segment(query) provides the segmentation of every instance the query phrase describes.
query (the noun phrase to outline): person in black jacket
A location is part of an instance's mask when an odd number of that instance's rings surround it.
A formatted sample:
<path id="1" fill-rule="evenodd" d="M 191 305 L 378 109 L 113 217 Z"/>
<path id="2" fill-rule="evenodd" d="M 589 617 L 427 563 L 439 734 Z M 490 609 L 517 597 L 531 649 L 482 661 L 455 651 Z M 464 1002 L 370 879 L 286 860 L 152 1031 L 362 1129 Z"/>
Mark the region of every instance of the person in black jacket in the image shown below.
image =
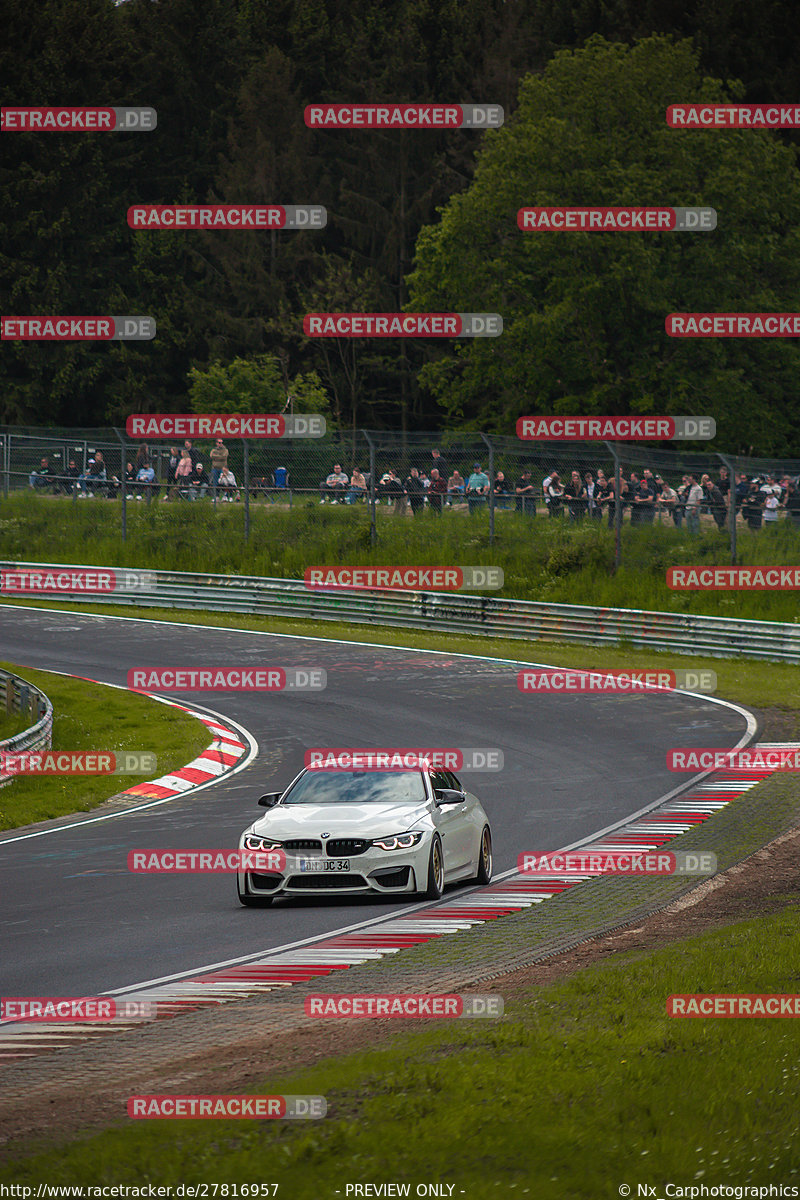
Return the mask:
<path id="1" fill-rule="evenodd" d="M 434 448 L 431 453 L 432 455 L 431 469 L 434 468 L 438 470 L 440 478 L 446 482 L 449 479 L 450 473 L 448 462 L 443 458 L 438 449 Z"/>
<path id="2" fill-rule="evenodd" d="M 750 529 L 758 531 L 762 526 L 764 501 L 765 497 L 760 488 L 760 480 L 756 478 L 751 481 L 748 492 L 742 503 L 741 510 L 742 515 Z"/>
<path id="3" fill-rule="evenodd" d="M 727 508 L 725 498 L 720 490 L 714 483 L 708 475 L 702 475 L 701 484 L 708 502 L 712 516 L 720 530 L 724 529 L 727 521 Z"/>
<path id="4" fill-rule="evenodd" d="M 405 481 L 405 493 L 408 497 L 413 516 L 420 512 L 424 505 L 425 489 L 424 485 L 420 477 L 418 467 L 412 467 L 409 475 Z"/>

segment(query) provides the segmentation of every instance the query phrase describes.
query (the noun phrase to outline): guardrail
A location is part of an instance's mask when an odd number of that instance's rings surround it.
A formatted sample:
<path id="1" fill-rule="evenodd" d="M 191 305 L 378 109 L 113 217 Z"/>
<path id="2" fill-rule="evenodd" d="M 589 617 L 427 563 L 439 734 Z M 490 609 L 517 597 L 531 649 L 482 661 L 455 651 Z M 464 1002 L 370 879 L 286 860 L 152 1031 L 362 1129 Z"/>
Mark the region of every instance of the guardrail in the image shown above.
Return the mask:
<path id="1" fill-rule="evenodd" d="M 22 751 L 51 748 L 52 738 L 53 707 L 48 697 L 32 684 L 7 671 L 0 671 L 0 706 L 5 713 L 30 714 L 30 719 L 35 722 L 27 729 L 8 739 L 0 740 L 0 751 L 7 753 L 18 753 Z M 0 788 L 13 782 L 14 775 L 0 774 Z"/>
<path id="2" fill-rule="evenodd" d="M 421 629 L 537 641 L 542 640 L 596 645 L 625 643 L 635 647 L 691 655 L 754 658 L 800 664 L 800 625 L 686 614 L 539 603 L 486 595 L 426 592 L 330 591 L 308 588 L 299 580 L 157 571 L 153 588 L 105 595 L 61 592 L 46 599 L 225 612 Z M 0 568 L 54 568 L 55 564 L 1 562 Z M 71 569 L 94 569 L 70 564 L 58 564 Z"/>

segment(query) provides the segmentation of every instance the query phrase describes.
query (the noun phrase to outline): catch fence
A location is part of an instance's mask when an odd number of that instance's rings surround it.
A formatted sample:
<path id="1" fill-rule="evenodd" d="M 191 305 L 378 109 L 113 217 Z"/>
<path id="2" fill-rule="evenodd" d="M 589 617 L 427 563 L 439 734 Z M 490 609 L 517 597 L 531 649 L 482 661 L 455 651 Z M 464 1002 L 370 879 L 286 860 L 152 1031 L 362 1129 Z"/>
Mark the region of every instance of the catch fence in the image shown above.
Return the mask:
<path id="1" fill-rule="evenodd" d="M 687 524 L 685 477 L 710 478 L 699 514 L 701 523 L 726 529 L 731 539 L 731 561 L 736 562 L 737 528 L 756 528 L 788 517 L 800 528 L 799 461 L 692 451 L 637 443 L 530 443 L 512 437 L 453 430 L 438 433 L 356 430 L 347 435 L 328 434 L 318 439 L 224 440 L 230 474 L 221 480 L 212 471 L 213 439 L 191 443 L 132 439 L 117 429 L 6 429 L 0 432 L 3 495 L 22 490 L 61 497 L 65 501 L 118 499 L 123 541 L 127 531 L 127 506 L 132 503 L 202 502 L 211 509 L 224 502 L 242 505 L 242 538 L 249 538 L 251 505 L 290 507 L 315 504 L 367 505 L 371 509 L 371 541 L 379 541 L 378 508 L 386 515 L 451 520 L 466 515 L 488 522 L 491 542 L 498 523 L 514 513 L 533 518 L 603 521 L 617 530 L 617 566 L 621 562 L 621 525 Z M 636 499 L 642 475 L 648 476 L 655 489 L 668 488 L 660 497 Z M 175 468 L 186 448 L 199 471 L 176 479 Z M 546 496 L 543 484 L 556 473 L 565 496 Z M 771 478 L 781 499 L 776 510 L 767 503 Z M 152 482 L 135 478 L 141 465 L 152 467 Z M 674 502 L 666 498 L 671 488 L 679 494 Z M 740 494 L 735 504 L 729 500 L 739 486 Z M 758 495 L 750 504 L 746 492 Z M 617 487 L 623 502 L 616 504 Z"/>

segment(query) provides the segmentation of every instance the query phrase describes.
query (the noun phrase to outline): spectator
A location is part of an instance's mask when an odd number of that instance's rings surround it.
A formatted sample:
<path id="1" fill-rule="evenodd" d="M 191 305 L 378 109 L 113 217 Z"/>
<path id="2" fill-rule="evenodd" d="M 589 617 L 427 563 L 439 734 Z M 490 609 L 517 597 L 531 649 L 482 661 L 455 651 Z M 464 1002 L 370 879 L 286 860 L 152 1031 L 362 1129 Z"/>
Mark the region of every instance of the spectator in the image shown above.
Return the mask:
<path id="1" fill-rule="evenodd" d="M 778 511 L 781 506 L 781 502 L 779 498 L 773 491 L 766 495 L 764 502 L 763 520 L 765 525 L 770 524 L 777 523 L 778 519 Z M 762 494 L 764 490 L 762 487 Z"/>
<path id="2" fill-rule="evenodd" d="M 613 479 L 609 480 L 602 472 L 598 472 L 598 476 L 594 492 L 594 499 L 596 510 L 601 521 L 604 507 L 608 507 L 608 519 L 609 529 L 613 524 L 613 506 L 614 492 Z"/>
<path id="3" fill-rule="evenodd" d="M 155 493 L 155 469 L 149 462 L 140 466 L 136 473 L 136 478 L 135 499 L 141 501 L 144 494 L 151 498 Z"/>
<path id="4" fill-rule="evenodd" d="M 677 513 L 678 499 L 677 492 L 670 485 L 665 482 L 661 476 L 656 476 L 655 480 L 658 491 L 655 500 L 656 509 L 659 513 L 659 519 L 662 512 L 669 514 L 677 527 L 679 522 L 679 514 Z"/>
<path id="5" fill-rule="evenodd" d="M 673 517 L 676 527 L 681 528 L 683 520 L 686 515 L 686 506 L 689 489 L 689 475 L 683 475 L 680 483 L 676 489 L 678 500 Z"/>
<path id="6" fill-rule="evenodd" d="M 649 482 L 646 474 L 641 479 L 632 495 L 631 520 L 633 524 L 635 512 L 637 517 L 637 523 L 652 525 L 654 519 L 656 498 L 655 493 Z"/>
<path id="7" fill-rule="evenodd" d="M 238 489 L 235 477 L 230 468 L 226 467 L 221 472 L 218 482 L 218 491 L 223 493 L 221 500 L 227 502 L 240 501 L 241 497 Z"/>
<path id="8" fill-rule="evenodd" d="M 109 498 L 116 498 L 116 493 L 124 491 L 126 498 L 132 499 L 131 490 L 133 486 L 135 475 L 135 469 L 132 461 L 127 461 L 124 477 L 122 481 L 115 475 L 112 475 L 109 484 Z"/>
<path id="9" fill-rule="evenodd" d="M 350 482 L 350 487 L 347 496 L 347 502 L 352 505 L 365 496 L 367 491 L 367 485 L 363 474 L 358 467 L 355 467 Z"/>
<path id="10" fill-rule="evenodd" d="M 198 462 L 200 462 L 202 457 L 200 451 L 193 449 L 193 440 L 186 438 L 184 444 L 184 449 L 188 452 L 192 466 L 192 470 L 193 472 Z"/>
<path id="11" fill-rule="evenodd" d="M 713 482 L 707 474 L 702 476 L 701 483 L 708 502 L 711 514 L 719 530 L 725 529 L 727 515 L 725 499 L 721 491 Z"/>
<path id="12" fill-rule="evenodd" d="M 101 451 L 97 451 L 95 457 L 89 459 L 86 470 L 78 479 L 79 497 L 86 498 L 93 498 L 106 482 L 106 470 Z"/>
<path id="13" fill-rule="evenodd" d="M 443 480 L 447 480 L 450 472 L 448 463 L 442 456 L 439 450 L 435 448 L 431 451 L 432 456 L 431 469 L 437 469 L 439 473 L 439 477 Z"/>
<path id="14" fill-rule="evenodd" d="M 700 518 L 700 512 L 704 497 L 703 490 L 691 473 L 687 477 L 687 487 L 685 505 L 687 527 L 691 535 L 699 534 Z"/>
<path id="15" fill-rule="evenodd" d="M 391 472 L 387 470 L 380 478 L 377 483 L 375 488 L 376 496 L 376 503 L 380 505 L 385 498 L 387 504 L 390 503 L 389 497 L 389 493 L 391 481 Z"/>
<path id="16" fill-rule="evenodd" d="M 533 484 L 530 469 L 524 469 L 515 484 L 516 506 L 516 511 L 529 515 L 536 515 L 536 503 L 535 488 Z"/>
<path id="17" fill-rule="evenodd" d="M 437 515 L 441 515 L 444 499 L 447 493 L 447 482 L 436 467 L 431 469 L 431 477 L 428 495 L 430 510 Z"/>
<path id="18" fill-rule="evenodd" d="M 227 467 L 228 463 L 229 452 L 222 439 L 217 437 L 214 447 L 211 449 L 210 456 L 211 471 L 210 474 L 210 485 L 212 496 L 215 497 L 218 483 L 222 471 Z"/>
<path id="19" fill-rule="evenodd" d="M 394 501 L 394 506 L 393 511 L 394 515 L 403 515 L 406 510 L 406 493 L 402 482 L 395 468 L 390 468 L 389 473 L 389 478 L 386 487 L 387 494 L 389 502 Z"/>
<path id="20" fill-rule="evenodd" d="M 81 473 L 74 459 L 70 459 L 68 468 L 65 474 L 56 477 L 54 489 L 55 494 L 59 494 L 72 495 L 76 490 L 78 481 Z"/>
<path id="21" fill-rule="evenodd" d="M 176 446 L 171 446 L 169 452 L 169 459 L 167 469 L 167 483 L 172 485 L 175 481 L 175 475 L 181 456 L 180 449 Z"/>
<path id="22" fill-rule="evenodd" d="M 630 523 L 639 525 L 641 517 L 641 511 L 634 499 L 640 484 L 640 476 L 632 471 L 629 477 L 627 498 L 624 502 L 623 507 L 630 507 Z"/>
<path id="23" fill-rule="evenodd" d="M 552 518 L 560 515 L 562 511 L 562 502 L 565 494 L 565 490 L 561 484 L 559 475 L 557 471 L 554 471 L 550 474 L 547 486 L 545 499 L 548 506 L 549 516 Z"/>
<path id="24" fill-rule="evenodd" d="M 553 468 L 544 478 L 542 482 L 542 491 L 545 505 L 549 508 L 550 498 L 548 489 L 552 480 L 558 473 Z"/>
<path id="25" fill-rule="evenodd" d="M 739 512 L 746 497 L 749 491 L 750 482 L 745 472 L 741 472 L 736 475 L 735 498 L 736 511 Z"/>
<path id="26" fill-rule="evenodd" d="M 727 468 L 723 466 L 720 468 L 718 481 L 716 485 L 724 499 L 726 510 L 729 503 L 729 498 L 731 487 L 731 483 Z"/>
<path id="27" fill-rule="evenodd" d="M 343 472 L 340 464 L 335 464 L 333 470 L 327 477 L 321 488 L 321 498 L 320 503 L 324 504 L 329 497 L 330 503 L 345 502 L 345 490 L 350 482 L 347 474 Z"/>
<path id="28" fill-rule="evenodd" d="M 571 522 L 579 522 L 584 518 L 587 508 L 587 496 L 585 487 L 578 471 L 574 470 L 571 474 L 570 480 L 564 489 L 563 493 L 567 500 L 570 518 Z"/>
<path id="29" fill-rule="evenodd" d="M 190 476 L 189 499 L 193 501 L 199 498 L 204 498 L 210 486 L 210 478 L 201 460 L 195 466 Z"/>
<path id="30" fill-rule="evenodd" d="M 150 464 L 150 456 L 149 447 L 146 443 L 142 443 L 138 448 L 134 468 L 134 478 L 142 466 L 146 466 Z"/>
<path id="31" fill-rule="evenodd" d="M 425 489 L 417 467 L 412 467 L 409 475 L 405 481 L 404 489 L 409 501 L 411 507 L 412 515 L 416 515 L 423 507 L 425 495 Z"/>
<path id="32" fill-rule="evenodd" d="M 124 485 L 126 494 L 126 499 L 133 499 L 133 490 L 137 474 L 137 470 L 133 462 L 128 461 L 126 468 Z"/>
<path id="33" fill-rule="evenodd" d="M 511 487 L 509 483 L 505 478 L 504 472 L 498 471 L 496 474 L 493 490 L 495 498 L 495 506 L 504 509 L 509 508 L 509 497 L 511 493 Z"/>
<path id="34" fill-rule="evenodd" d="M 466 486 L 466 493 L 469 510 L 471 515 L 486 502 L 489 489 L 489 477 L 483 472 L 480 462 L 474 462 L 473 471 L 468 478 Z"/>
<path id="35" fill-rule="evenodd" d="M 584 475 L 584 485 L 587 497 L 587 508 L 590 518 L 595 519 L 602 515 L 595 502 L 594 498 L 596 486 L 596 481 L 591 471 L 586 471 Z"/>
<path id="36" fill-rule="evenodd" d="M 180 453 L 180 458 L 174 473 L 174 482 L 172 488 L 162 499 L 166 501 L 178 498 L 181 492 L 188 493 L 194 467 L 189 448 L 184 448 Z"/>
<path id="37" fill-rule="evenodd" d="M 448 481 L 448 497 L 452 497 L 452 500 L 448 499 L 448 505 L 452 504 L 461 499 L 465 496 L 466 486 L 464 479 L 456 468 Z"/>
<path id="38" fill-rule="evenodd" d="M 29 476 L 29 486 L 36 490 L 44 490 L 54 485 L 55 479 L 55 474 L 49 464 L 49 459 L 42 456 L 39 468 L 32 471 Z"/>
<path id="39" fill-rule="evenodd" d="M 785 505 L 787 516 L 792 522 L 793 526 L 796 528 L 800 527 L 800 487 L 798 480 L 789 478 L 787 485 L 787 493 L 785 501 Z"/>
<path id="40" fill-rule="evenodd" d="M 749 528 L 754 531 L 762 528 L 762 519 L 765 497 L 760 488 L 760 481 L 757 477 L 751 480 L 747 494 L 742 502 L 741 513 Z"/>
<path id="41" fill-rule="evenodd" d="M 761 484 L 761 491 L 767 500 L 771 496 L 776 496 L 780 504 L 783 493 L 783 489 L 772 474 L 768 474 L 765 481 Z M 765 503 L 765 508 L 764 519 L 767 520 L 767 512 L 771 511 Z M 773 519 L 777 520 L 777 516 Z"/>

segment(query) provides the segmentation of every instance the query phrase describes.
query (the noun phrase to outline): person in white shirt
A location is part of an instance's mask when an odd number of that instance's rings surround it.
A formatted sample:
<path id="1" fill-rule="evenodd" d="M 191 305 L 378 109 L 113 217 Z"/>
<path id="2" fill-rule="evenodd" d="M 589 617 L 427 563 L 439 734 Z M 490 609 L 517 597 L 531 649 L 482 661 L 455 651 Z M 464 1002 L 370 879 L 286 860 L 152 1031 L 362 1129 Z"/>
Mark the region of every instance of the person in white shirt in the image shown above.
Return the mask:
<path id="1" fill-rule="evenodd" d="M 703 489 L 692 474 L 687 476 L 688 484 L 686 499 L 686 514 L 687 528 L 691 534 L 698 534 L 700 523 L 700 511 L 704 498 Z"/>

